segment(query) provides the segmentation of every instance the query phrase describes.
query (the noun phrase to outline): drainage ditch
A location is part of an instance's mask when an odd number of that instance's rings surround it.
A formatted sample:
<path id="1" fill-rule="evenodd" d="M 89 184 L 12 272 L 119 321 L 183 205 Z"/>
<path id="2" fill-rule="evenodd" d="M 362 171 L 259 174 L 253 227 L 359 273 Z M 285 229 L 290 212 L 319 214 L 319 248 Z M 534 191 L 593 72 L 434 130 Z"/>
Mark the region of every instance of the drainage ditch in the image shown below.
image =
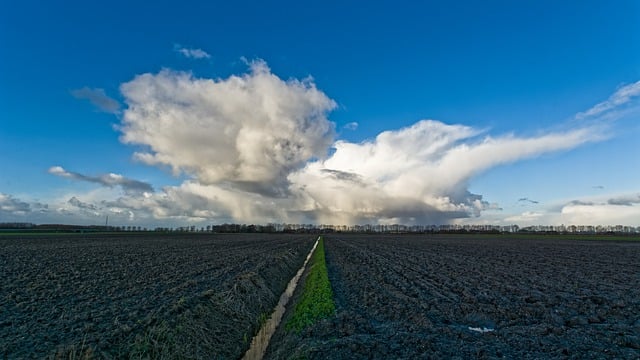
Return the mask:
<path id="1" fill-rule="evenodd" d="M 319 236 L 305 260 L 302 266 L 288 284 L 287 287 L 280 297 L 280 298 L 269 319 L 265 322 L 260 330 L 253 338 L 251 342 L 250 347 L 243 357 L 242 360 L 259 360 L 263 358 L 271 338 L 281 321 L 287 305 L 295 290 L 300 278 L 304 272 L 306 266 L 313 254 L 318 244 L 320 238 Z"/>

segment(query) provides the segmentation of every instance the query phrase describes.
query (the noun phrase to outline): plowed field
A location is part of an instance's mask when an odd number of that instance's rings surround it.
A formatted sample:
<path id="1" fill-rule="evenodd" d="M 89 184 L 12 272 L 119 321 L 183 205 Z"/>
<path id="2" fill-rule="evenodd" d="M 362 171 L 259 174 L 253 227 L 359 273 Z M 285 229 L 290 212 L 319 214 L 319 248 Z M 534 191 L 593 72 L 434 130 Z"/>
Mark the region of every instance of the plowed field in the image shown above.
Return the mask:
<path id="1" fill-rule="evenodd" d="M 171 358 L 237 358 L 242 355 L 264 316 L 270 314 L 286 284 L 299 268 L 315 240 L 314 236 L 262 235 L 171 235 L 138 234 L 109 236 L 85 235 L 20 238 L 8 237 L 0 238 L 0 357 L 7 358 L 128 358 L 132 357 Z"/>
<path id="2" fill-rule="evenodd" d="M 325 237 L 326 259 L 337 310 L 335 315 L 308 328 L 299 335 L 278 336 L 268 351 L 269 358 L 305 357 L 322 359 L 455 358 L 619 358 L 640 359 L 640 242 L 590 241 L 570 240 L 562 237 L 456 236 L 365 236 L 333 235 Z"/>

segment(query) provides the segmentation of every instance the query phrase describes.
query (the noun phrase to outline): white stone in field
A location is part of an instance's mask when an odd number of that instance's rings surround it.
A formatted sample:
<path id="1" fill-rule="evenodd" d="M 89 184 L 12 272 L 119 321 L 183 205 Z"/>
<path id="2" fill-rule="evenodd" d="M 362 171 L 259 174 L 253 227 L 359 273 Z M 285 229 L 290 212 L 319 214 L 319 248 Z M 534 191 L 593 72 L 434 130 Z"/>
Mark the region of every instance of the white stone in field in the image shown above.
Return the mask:
<path id="1" fill-rule="evenodd" d="M 489 332 L 493 332 L 495 329 L 484 327 L 468 327 L 469 330 L 472 331 L 483 333 Z"/>

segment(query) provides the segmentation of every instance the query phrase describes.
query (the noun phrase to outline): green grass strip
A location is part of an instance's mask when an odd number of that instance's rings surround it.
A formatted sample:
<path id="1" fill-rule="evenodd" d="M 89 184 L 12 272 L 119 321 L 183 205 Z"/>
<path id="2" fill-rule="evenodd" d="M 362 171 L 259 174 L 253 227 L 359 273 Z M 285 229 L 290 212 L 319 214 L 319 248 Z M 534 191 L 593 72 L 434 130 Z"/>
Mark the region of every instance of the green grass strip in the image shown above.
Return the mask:
<path id="1" fill-rule="evenodd" d="M 333 299 L 333 294 L 329 280 L 326 265 L 323 238 L 321 237 L 309 263 L 309 272 L 304 284 L 303 292 L 301 297 L 295 308 L 294 312 L 284 328 L 288 331 L 292 330 L 299 333 L 303 329 L 321 319 L 326 318 L 334 314 L 335 310 L 335 305 Z"/>

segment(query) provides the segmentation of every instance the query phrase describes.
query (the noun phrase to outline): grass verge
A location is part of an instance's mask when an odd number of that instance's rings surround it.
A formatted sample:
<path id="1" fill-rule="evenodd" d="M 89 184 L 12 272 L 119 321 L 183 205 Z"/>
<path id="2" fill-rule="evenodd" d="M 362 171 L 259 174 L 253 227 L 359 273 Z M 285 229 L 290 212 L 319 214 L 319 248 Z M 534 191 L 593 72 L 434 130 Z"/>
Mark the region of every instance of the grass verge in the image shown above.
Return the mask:
<path id="1" fill-rule="evenodd" d="M 300 300 L 297 304 L 291 317 L 285 325 L 286 331 L 293 331 L 299 333 L 303 329 L 313 324 L 319 320 L 331 316 L 335 311 L 335 305 L 333 299 L 333 294 L 328 277 L 323 240 L 321 237 L 309 263 L 309 271 L 305 281 Z"/>

